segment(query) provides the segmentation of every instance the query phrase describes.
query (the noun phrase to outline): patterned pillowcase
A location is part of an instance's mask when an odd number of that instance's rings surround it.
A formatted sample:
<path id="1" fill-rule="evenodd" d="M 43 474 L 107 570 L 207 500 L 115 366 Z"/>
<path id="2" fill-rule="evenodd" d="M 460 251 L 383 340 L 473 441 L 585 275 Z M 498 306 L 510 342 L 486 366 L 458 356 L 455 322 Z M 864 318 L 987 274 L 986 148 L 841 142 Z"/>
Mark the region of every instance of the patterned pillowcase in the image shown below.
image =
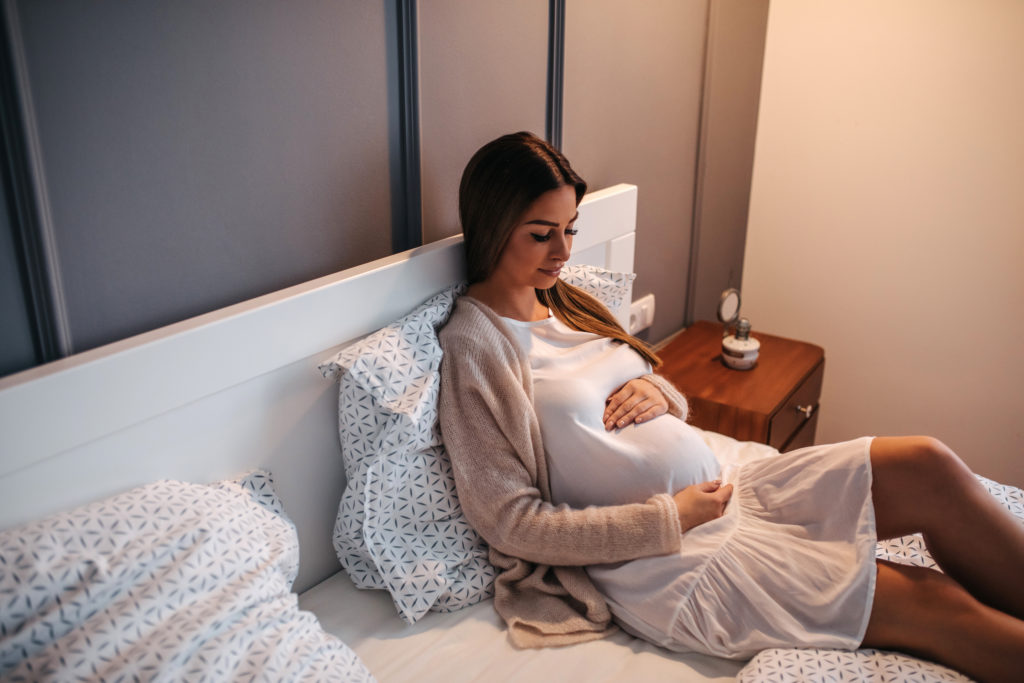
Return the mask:
<path id="1" fill-rule="evenodd" d="M 289 591 L 298 569 L 298 543 L 293 524 L 284 517 L 267 473 L 256 472 L 239 481 L 205 486 L 165 480 L 0 533 L 0 680 L 58 679 L 62 680 L 186 678 L 284 680 L 373 680 L 355 654 L 339 640 L 323 632 L 313 614 L 299 611 L 296 596 Z"/>
<path id="2" fill-rule="evenodd" d="M 583 264 L 566 266 L 563 270 L 560 277 L 565 281 L 584 290 L 599 300 L 614 313 L 620 310 L 624 304 L 627 304 L 632 292 L 632 283 L 635 278 L 635 273 L 617 273 L 593 266 Z"/>
<path id="3" fill-rule="evenodd" d="M 406 316 L 342 350 L 319 366 L 325 377 L 339 378 L 339 429 L 346 479 L 333 536 L 337 556 L 357 587 L 388 589 L 402 618 L 412 624 L 429 610 L 452 611 L 490 597 L 495 573 L 487 558 L 487 547 L 463 516 L 456 495 L 449 460 L 441 442 L 437 404 L 441 351 L 435 331 L 447 321 L 457 296 L 466 289 L 461 283 L 440 292 Z"/>
<path id="4" fill-rule="evenodd" d="M 466 290 L 461 282 L 434 296 L 406 316 L 351 345 L 320 365 L 324 377 L 339 379 L 339 429 L 346 479 L 332 540 L 340 562 L 358 588 L 388 589 L 402 618 L 412 624 L 429 611 L 453 611 L 492 596 L 495 571 L 487 558 L 487 546 L 464 518 L 457 498 L 450 463 L 441 439 L 438 418 L 439 367 L 442 354 L 436 332 L 447 321 L 457 297 Z M 628 295 L 632 275 L 613 273 L 589 266 L 566 267 L 563 276 L 612 307 Z"/>

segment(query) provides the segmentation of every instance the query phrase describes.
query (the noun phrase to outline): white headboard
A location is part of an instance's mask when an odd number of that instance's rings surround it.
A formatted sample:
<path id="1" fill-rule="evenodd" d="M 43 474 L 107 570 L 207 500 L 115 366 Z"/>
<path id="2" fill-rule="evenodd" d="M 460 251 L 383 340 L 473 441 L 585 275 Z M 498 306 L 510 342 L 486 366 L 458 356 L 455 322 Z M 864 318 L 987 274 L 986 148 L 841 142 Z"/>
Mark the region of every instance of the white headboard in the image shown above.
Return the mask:
<path id="1" fill-rule="evenodd" d="M 257 466 L 271 471 L 286 510 L 298 529 L 302 557 L 296 590 L 304 590 L 339 569 L 330 539 L 344 480 L 336 429 L 336 386 L 319 375 L 317 364 L 342 346 L 391 322 L 463 276 L 462 236 L 455 236 L 4 378 L 0 380 L 0 529 L 151 481 L 170 478 L 203 483 L 232 477 Z M 633 271 L 637 187 L 619 185 L 587 195 L 581 204 L 573 263 L 587 263 L 625 272 Z M 618 317 L 628 322 L 628 301 Z"/>

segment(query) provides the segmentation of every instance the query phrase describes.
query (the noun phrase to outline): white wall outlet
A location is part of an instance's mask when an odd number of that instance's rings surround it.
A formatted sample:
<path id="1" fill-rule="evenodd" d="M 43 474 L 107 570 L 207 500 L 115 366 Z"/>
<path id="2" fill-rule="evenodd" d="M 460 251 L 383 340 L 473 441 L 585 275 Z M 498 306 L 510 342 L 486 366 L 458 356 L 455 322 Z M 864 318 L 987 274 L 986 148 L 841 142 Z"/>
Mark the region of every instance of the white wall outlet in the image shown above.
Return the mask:
<path id="1" fill-rule="evenodd" d="M 629 328 L 628 332 L 632 335 L 650 327 L 653 323 L 655 308 L 655 298 L 653 294 L 648 294 L 631 303 L 630 310 Z"/>

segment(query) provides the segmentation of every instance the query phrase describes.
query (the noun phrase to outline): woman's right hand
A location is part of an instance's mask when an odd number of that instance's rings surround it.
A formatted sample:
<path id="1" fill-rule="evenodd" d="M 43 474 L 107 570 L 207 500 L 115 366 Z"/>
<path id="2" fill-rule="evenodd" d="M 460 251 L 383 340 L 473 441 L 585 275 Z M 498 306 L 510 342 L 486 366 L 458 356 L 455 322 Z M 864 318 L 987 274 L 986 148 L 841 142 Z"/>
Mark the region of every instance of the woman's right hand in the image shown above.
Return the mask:
<path id="1" fill-rule="evenodd" d="M 678 513 L 683 533 L 706 522 L 716 519 L 722 516 L 733 491 L 733 484 L 722 485 L 720 481 L 715 480 L 689 486 L 677 492 L 673 497 Z"/>

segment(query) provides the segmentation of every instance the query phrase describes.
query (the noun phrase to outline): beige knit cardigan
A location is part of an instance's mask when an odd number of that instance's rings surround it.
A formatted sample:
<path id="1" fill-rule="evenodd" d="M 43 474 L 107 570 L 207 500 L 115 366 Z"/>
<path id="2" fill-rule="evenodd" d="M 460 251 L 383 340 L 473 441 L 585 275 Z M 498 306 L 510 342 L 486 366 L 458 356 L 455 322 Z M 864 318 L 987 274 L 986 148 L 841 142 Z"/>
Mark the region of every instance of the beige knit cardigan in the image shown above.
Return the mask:
<path id="1" fill-rule="evenodd" d="M 499 572 L 495 584 L 495 608 L 508 625 L 510 641 L 519 648 L 563 645 L 605 637 L 615 631 L 607 604 L 584 570 L 585 565 L 616 562 L 679 551 L 682 527 L 671 495 L 659 493 L 643 503 L 578 509 L 552 504 L 545 452 L 533 403 L 533 383 L 528 358 L 522 353 L 498 315 L 482 302 L 463 295 L 439 336 L 444 353 L 441 364 L 440 421 L 443 438 L 451 461 L 459 499 L 465 517 L 490 546 L 489 559 Z M 666 394 L 672 415 L 685 417 L 687 403 L 674 387 L 659 375 L 644 376 Z"/>

